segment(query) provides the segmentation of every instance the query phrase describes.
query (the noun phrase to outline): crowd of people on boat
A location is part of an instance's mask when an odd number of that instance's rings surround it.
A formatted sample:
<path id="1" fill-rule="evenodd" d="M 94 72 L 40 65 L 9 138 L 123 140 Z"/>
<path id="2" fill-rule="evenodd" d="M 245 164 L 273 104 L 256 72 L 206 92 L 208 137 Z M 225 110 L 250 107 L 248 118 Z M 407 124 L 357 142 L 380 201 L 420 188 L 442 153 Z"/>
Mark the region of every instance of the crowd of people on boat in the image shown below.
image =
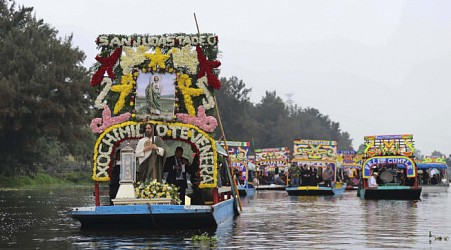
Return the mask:
<path id="1" fill-rule="evenodd" d="M 406 169 L 398 168 L 396 164 L 381 164 L 372 168 L 372 173 L 376 173 L 376 179 L 378 185 L 392 185 L 413 186 L 416 178 L 407 178 L 405 170 Z M 446 181 L 445 173 L 447 172 L 443 171 L 443 172 L 437 169 L 432 168 L 430 169 L 424 169 L 418 170 L 418 183 L 421 185 L 441 185 L 444 179 Z"/>
<path id="2" fill-rule="evenodd" d="M 290 186 L 315 186 L 319 185 L 328 187 L 332 186 L 334 178 L 334 172 L 331 166 L 327 163 L 326 167 L 310 166 L 306 164 L 294 164 L 289 167 Z"/>
<path id="3" fill-rule="evenodd" d="M 419 181 L 421 185 L 435 185 L 448 184 L 448 182 L 446 176 L 446 170 L 442 170 L 442 171 L 436 168 L 430 168 L 428 169 L 422 169 L 418 171 Z"/>
<path id="4" fill-rule="evenodd" d="M 409 186 L 413 186 L 415 182 L 415 178 L 407 178 L 405 169 L 398 168 L 396 164 L 379 164 L 372 167 L 372 176 L 369 181 L 373 184 L 369 187 L 376 187 L 382 185 L 394 185 Z M 376 183 L 372 182 L 372 179 L 375 179 Z"/>

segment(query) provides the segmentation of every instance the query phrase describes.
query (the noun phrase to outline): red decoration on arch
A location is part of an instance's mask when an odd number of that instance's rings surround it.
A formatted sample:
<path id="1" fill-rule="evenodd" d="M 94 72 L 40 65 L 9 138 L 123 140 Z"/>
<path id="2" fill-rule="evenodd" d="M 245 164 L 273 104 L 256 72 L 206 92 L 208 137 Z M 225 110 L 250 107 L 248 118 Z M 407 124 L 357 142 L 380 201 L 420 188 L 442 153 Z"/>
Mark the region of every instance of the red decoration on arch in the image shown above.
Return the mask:
<path id="1" fill-rule="evenodd" d="M 197 55 L 199 63 L 199 67 L 200 67 L 197 77 L 200 78 L 204 76 L 206 73 L 207 77 L 207 81 L 209 85 L 215 89 L 219 89 L 221 87 L 221 83 L 217 77 L 213 72 L 213 68 L 217 68 L 221 65 L 221 61 L 208 61 L 204 55 L 202 50 L 200 46 L 196 46 Z"/>
<path id="2" fill-rule="evenodd" d="M 121 55 L 122 51 L 122 47 L 117 47 L 114 51 L 109 57 L 101 57 L 97 55 L 95 59 L 102 64 L 102 65 L 93 76 L 90 83 L 92 87 L 93 86 L 100 84 L 104 76 L 104 73 L 107 72 L 108 76 L 113 79 L 114 79 L 114 75 L 113 68 L 115 64 Z"/>

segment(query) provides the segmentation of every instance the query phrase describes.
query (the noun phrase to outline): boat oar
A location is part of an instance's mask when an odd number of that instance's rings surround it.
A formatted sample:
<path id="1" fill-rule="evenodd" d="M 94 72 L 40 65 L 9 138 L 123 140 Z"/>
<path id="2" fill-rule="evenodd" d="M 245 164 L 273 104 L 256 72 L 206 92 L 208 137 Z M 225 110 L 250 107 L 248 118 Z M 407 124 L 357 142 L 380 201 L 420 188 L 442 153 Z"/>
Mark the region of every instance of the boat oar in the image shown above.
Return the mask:
<path id="1" fill-rule="evenodd" d="M 231 171 L 232 175 L 232 181 L 231 185 L 235 192 L 235 197 L 238 201 L 239 207 L 240 207 L 240 211 L 242 211 L 242 206 L 237 186 L 237 181 L 236 183 L 235 175 L 233 174 L 231 161 L 229 157 L 227 157 L 227 162 L 229 166 L 229 171 Z M 216 95 L 213 95 L 214 99 L 216 112 L 223 139 L 224 139 L 224 143 L 226 152 L 230 152 L 228 150 L 227 142 L 221 120 L 218 105 L 216 98 Z M 194 17 L 198 33 L 200 36 L 200 31 L 195 13 L 194 12 Z"/>

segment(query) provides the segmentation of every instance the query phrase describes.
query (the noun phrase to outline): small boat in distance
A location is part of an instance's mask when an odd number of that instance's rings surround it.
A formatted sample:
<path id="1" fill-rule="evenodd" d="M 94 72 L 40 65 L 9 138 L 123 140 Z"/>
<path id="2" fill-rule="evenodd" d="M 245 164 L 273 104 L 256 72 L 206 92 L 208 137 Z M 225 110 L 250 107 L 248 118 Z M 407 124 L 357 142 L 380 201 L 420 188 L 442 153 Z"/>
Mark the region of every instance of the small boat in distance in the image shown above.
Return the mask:
<path id="1" fill-rule="evenodd" d="M 423 192 L 444 192 L 448 191 L 449 187 L 448 167 L 446 163 L 446 159 L 443 157 L 426 157 L 420 160 L 416 160 L 418 170 L 419 182 L 423 188 Z"/>
<path id="2" fill-rule="evenodd" d="M 346 190 L 358 190 L 358 186 L 360 182 L 361 173 L 361 162 L 362 156 L 353 150 L 338 150 L 338 156 L 337 160 L 343 175 L 343 180 L 346 184 Z"/>
<path id="3" fill-rule="evenodd" d="M 413 136 L 410 134 L 404 134 L 400 135 L 390 135 L 364 136 L 365 144 L 365 148 L 363 157 L 362 172 L 363 181 L 358 194 L 361 198 L 368 199 L 412 200 L 419 200 L 422 189 L 419 185 L 417 167 L 413 158 L 414 149 L 413 144 Z"/>
<path id="4" fill-rule="evenodd" d="M 277 148 L 271 148 L 255 149 L 255 163 L 256 167 L 255 171 L 255 175 L 258 181 L 258 184 L 253 183 L 257 190 L 284 190 L 286 186 L 286 176 L 285 169 L 288 165 L 289 159 L 288 155 L 290 152 L 287 147 L 281 147 Z"/>
<path id="5" fill-rule="evenodd" d="M 346 189 L 346 184 L 342 182 L 338 173 L 337 154 L 337 141 L 311 140 L 295 140 L 294 143 L 293 158 L 291 168 L 300 168 L 300 180 L 295 182 L 292 179 L 290 186 L 285 188 L 289 196 L 326 196 L 343 194 Z"/>
<path id="6" fill-rule="evenodd" d="M 250 161 L 249 156 L 250 142 L 230 141 L 225 142 L 221 140 L 221 145 L 227 143 L 228 153 L 229 157 L 231 161 L 233 174 L 235 175 L 235 179 L 237 183 L 239 195 L 242 197 L 254 195 L 255 193 L 255 188 L 252 183 L 254 176 L 255 165 Z"/>

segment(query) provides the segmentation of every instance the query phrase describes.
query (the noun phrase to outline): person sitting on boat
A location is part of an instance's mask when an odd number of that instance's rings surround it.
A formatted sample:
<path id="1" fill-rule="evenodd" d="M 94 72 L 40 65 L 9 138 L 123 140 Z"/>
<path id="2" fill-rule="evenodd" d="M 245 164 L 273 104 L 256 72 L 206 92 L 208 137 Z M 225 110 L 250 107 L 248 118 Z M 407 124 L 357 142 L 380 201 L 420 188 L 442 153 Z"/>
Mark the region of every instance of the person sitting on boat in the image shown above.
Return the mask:
<path id="1" fill-rule="evenodd" d="M 301 178 L 301 186 L 309 186 L 310 184 L 310 174 L 311 174 L 310 170 L 307 165 L 308 164 L 304 164 L 301 168 L 301 174 L 300 172 Z"/>
<path id="2" fill-rule="evenodd" d="M 328 163 L 326 166 L 326 168 L 322 173 L 322 179 L 324 182 L 326 187 L 331 187 L 333 176 L 333 171 Z"/>
<path id="3" fill-rule="evenodd" d="M 138 168 L 137 181 L 144 183 L 149 183 L 151 179 L 155 179 L 161 183 L 164 164 L 165 152 L 165 145 L 161 137 L 154 135 L 153 125 L 149 123 L 145 125 L 144 137 L 139 140 L 135 152 L 136 156 L 138 160 L 139 167 Z"/>
<path id="4" fill-rule="evenodd" d="M 314 167 L 311 174 L 310 181 L 310 182 L 312 186 L 316 186 L 320 181 L 319 182 L 320 178 L 318 176 L 318 171 L 317 167 Z"/>
<path id="5" fill-rule="evenodd" d="M 439 184 L 439 176 L 436 174 L 434 174 L 430 180 L 430 184 L 432 185 L 436 185 Z"/>
<path id="6" fill-rule="evenodd" d="M 373 172 L 371 177 L 368 182 L 368 187 L 377 187 L 379 186 L 377 182 L 378 173 L 377 172 Z"/>
<path id="7" fill-rule="evenodd" d="M 186 174 L 190 169 L 190 165 L 187 159 L 183 157 L 183 148 L 179 146 L 176 149 L 174 155 L 167 158 L 165 163 L 163 172 L 168 173 L 165 181 L 169 184 L 173 184 L 179 187 L 179 192 L 180 196 L 181 204 L 184 205 L 185 195 L 187 186 L 187 179 Z"/>
<path id="8" fill-rule="evenodd" d="M 422 181 L 424 185 L 428 185 L 429 183 L 429 175 L 427 171 L 423 170 L 422 179 Z"/>
<path id="9" fill-rule="evenodd" d="M 290 166 L 289 169 L 290 178 L 291 186 L 299 186 L 300 184 L 300 174 L 301 170 L 300 169 L 296 164 L 294 164 Z"/>

